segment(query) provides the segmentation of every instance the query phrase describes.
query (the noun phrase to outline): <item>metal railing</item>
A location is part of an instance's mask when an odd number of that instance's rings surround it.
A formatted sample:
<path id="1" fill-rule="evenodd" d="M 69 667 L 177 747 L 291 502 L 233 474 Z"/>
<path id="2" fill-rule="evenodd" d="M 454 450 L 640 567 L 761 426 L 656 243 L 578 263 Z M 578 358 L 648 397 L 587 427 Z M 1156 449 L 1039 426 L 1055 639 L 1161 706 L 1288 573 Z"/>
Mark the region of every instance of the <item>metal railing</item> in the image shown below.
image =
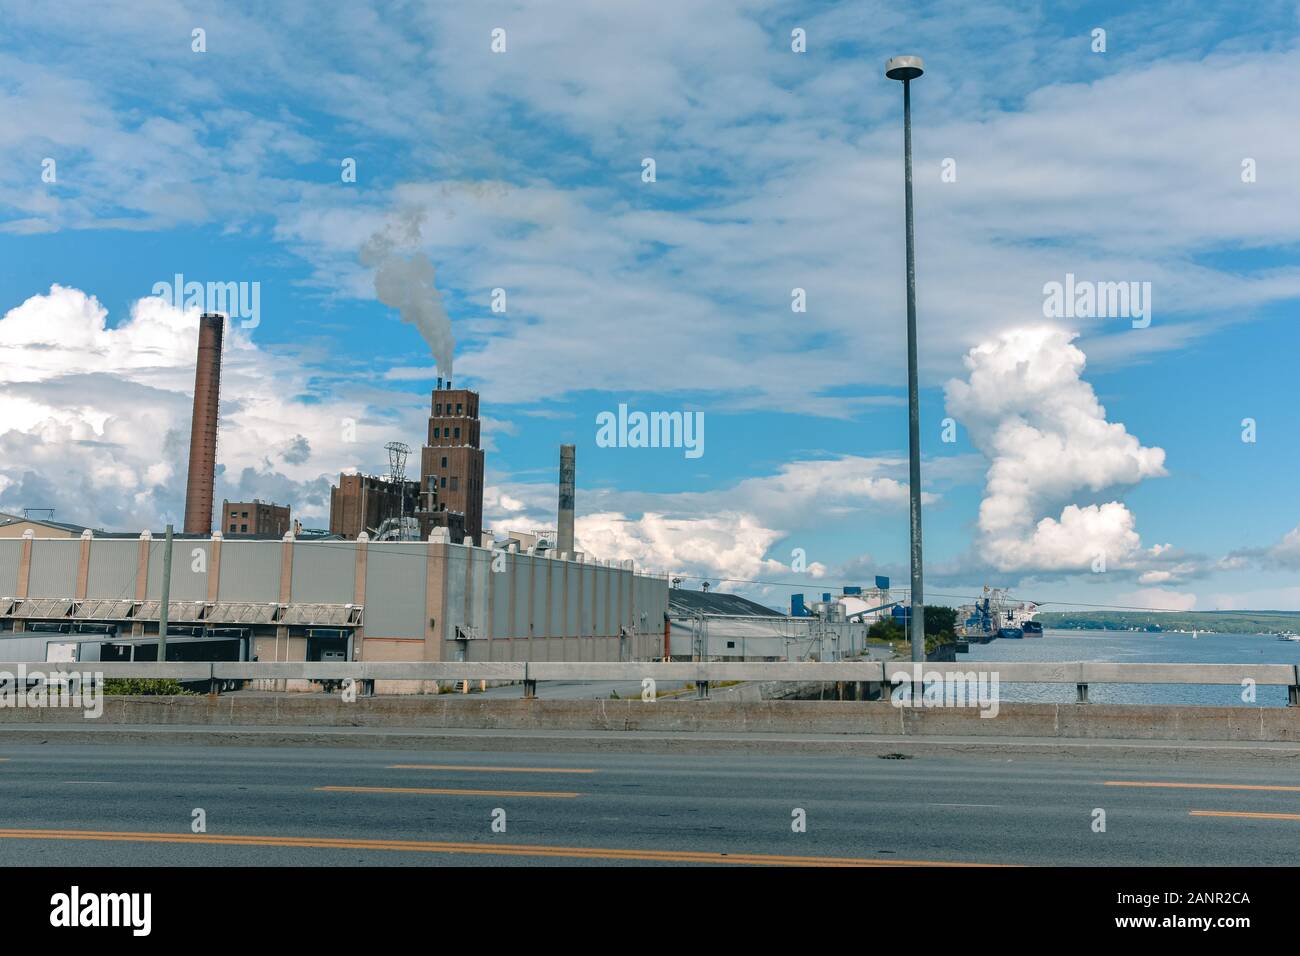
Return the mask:
<path id="1" fill-rule="evenodd" d="M 699 697 L 708 697 L 709 685 L 724 682 L 863 682 L 890 685 L 928 680 L 937 675 L 996 675 L 999 682 L 1075 684 L 1078 702 L 1087 703 L 1090 684 L 1149 684 L 1286 686 L 1291 707 L 1300 705 L 1300 665 L 1076 662 L 985 662 L 973 663 L 888 661 L 814 662 L 153 662 L 82 662 L 0 662 L 0 674 L 72 672 L 109 678 L 168 678 L 186 682 L 206 682 L 214 692 L 234 682 L 263 680 L 325 682 L 423 681 L 438 682 L 485 681 L 522 683 L 525 697 L 534 697 L 538 681 L 674 681 L 694 684 Z"/>

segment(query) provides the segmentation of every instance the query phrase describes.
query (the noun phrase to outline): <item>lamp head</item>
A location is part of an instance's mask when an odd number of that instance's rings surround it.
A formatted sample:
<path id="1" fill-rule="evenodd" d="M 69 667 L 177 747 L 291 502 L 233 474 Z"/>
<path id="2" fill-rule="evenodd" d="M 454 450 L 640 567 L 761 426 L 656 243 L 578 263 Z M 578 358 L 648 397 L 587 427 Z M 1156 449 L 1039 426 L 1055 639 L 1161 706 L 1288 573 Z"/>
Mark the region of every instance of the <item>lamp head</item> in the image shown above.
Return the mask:
<path id="1" fill-rule="evenodd" d="M 924 71 L 924 64 L 921 56 L 903 55 L 890 58 L 887 62 L 885 72 L 888 78 L 901 81 L 912 80 L 922 75 Z"/>

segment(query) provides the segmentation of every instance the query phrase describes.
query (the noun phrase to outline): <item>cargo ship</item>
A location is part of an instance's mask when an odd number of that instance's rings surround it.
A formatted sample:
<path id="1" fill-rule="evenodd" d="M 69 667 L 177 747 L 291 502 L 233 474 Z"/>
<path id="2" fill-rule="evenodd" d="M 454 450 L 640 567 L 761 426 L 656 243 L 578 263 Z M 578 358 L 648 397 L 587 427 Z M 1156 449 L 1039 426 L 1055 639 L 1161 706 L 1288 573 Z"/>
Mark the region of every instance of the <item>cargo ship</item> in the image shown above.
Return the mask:
<path id="1" fill-rule="evenodd" d="M 1032 602 L 1014 602 L 1009 598 L 1005 589 L 984 586 L 983 597 L 972 604 L 958 608 L 958 636 L 972 642 L 986 644 L 996 638 L 1013 639 L 1044 636 L 1042 625 L 1030 619 L 1037 606 Z"/>

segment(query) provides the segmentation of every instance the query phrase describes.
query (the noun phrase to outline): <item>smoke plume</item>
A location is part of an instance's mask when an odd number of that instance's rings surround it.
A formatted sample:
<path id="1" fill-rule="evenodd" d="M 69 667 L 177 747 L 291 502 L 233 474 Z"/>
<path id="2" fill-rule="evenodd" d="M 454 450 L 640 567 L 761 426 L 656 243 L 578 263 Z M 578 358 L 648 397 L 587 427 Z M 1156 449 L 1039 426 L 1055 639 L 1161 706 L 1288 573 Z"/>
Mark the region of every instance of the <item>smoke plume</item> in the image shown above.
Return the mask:
<path id="1" fill-rule="evenodd" d="M 435 288 L 435 267 L 420 248 L 423 211 L 409 209 L 395 218 L 382 230 L 371 237 L 360 249 L 361 264 L 375 269 L 374 282 L 377 297 L 384 304 L 399 311 L 402 320 L 415 326 L 430 348 L 440 373 L 451 378 L 454 341 L 450 320 L 443 305 L 441 293 Z"/>

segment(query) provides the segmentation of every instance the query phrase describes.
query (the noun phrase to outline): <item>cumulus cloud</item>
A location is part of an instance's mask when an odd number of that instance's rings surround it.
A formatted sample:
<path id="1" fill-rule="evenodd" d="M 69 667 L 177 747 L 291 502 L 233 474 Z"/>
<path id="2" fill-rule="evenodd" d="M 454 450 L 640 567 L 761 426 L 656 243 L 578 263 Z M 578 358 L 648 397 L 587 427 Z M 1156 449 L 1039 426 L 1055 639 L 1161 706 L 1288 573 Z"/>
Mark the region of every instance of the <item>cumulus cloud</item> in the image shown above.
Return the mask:
<path id="1" fill-rule="evenodd" d="M 54 508 L 58 519 L 116 530 L 135 530 L 179 520 L 183 507 L 199 312 L 182 312 L 157 296 L 134 302 L 127 320 L 111 326 L 107 310 L 92 294 L 55 284 L 47 294 L 33 296 L 0 317 L 0 511 L 34 507 Z M 258 497 L 291 504 L 304 525 L 323 525 L 328 517 L 328 483 L 344 469 L 379 465 L 382 443 L 395 430 L 419 433 L 423 402 L 415 396 L 386 393 L 330 395 L 309 384 L 312 371 L 284 354 L 273 355 L 257 346 L 232 322 L 225 335 L 216 500 Z"/>
<path id="2" fill-rule="evenodd" d="M 712 491 L 665 494 L 635 494 L 605 489 L 579 489 L 575 535 L 577 546 L 597 558 L 631 558 L 644 568 L 724 581 L 723 588 L 763 594 L 763 590 L 741 584 L 777 574 L 782 582 L 799 579 L 791 564 L 794 547 L 805 546 L 805 573 L 810 581 L 825 577 L 830 569 L 812 546 L 820 532 L 849 520 L 877 513 L 905 516 L 908 501 L 907 484 L 894 475 L 906 473 L 905 460 L 844 455 L 836 458 L 787 462 L 771 475 L 748 478 Z M 487 522 L 497 532 L 554 527 L 555 485 L 533 482 L 491 486 L 485 490 L 484 510 Z M 939 496 L 928 492 L 924 498 L 933 504 Z"/>
<path id="3" fill-rule="evenodd" d="M 1103 556 L 1108 567 L 1130 566 L 1141 550 L 1134 515 L 1119 501 L 1081 504 L 1070 500 L 1085 491 L 1097 495 L 1109 489 L 1165 475 L 1163 449 L 1145 447 L 1119 423 L 1109 421 L 1091 386 L 1082 379 L 1086 359 L 1071 333 L 1047 327 L 1014 330 L 971 350 L 965 360 L 969 379 L 949 381 L 945 389 L 948 411 L 965 426 L 975 447 L 990 461 L 978 520 L 979 548 L 985 559 L 1000 571 L 1046 570 L 1051 571 L 1085 570 Z"/>
<path id="4" fill-rule="evenodd" d="M 1220 566 L 1234 569 L 1243 567 L 1250 563 L 1269 569 L 1300 570 L 1300 523 L 1296 527 L 1285 533 L 1281 539 L 1270 546 L 1238 549 L 1221 560 Z"/>

